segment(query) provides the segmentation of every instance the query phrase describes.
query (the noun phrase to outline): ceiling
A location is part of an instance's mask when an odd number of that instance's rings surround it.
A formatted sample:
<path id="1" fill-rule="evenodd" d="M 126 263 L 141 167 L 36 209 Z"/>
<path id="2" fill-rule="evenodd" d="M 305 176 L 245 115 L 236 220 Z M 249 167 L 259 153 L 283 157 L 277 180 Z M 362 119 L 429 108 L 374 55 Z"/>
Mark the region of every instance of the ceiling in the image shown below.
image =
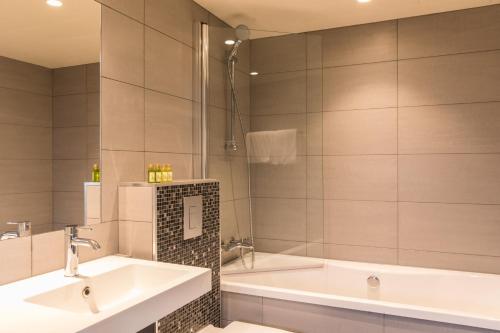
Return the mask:
<path id="1" fill-rule="evenodd" d="M 243 23 L 253 30 L 250 38 L 258 38 L 289 33 L 295 33 L 318 30 L 394 19 L 482 6 L 500 3 L 500 0 L 373 0 L 368 3 L 359 3 L 355 0 L 194 0 L 199 4 L 227 23 L 234 27 Z"/>
<path id="2" fill-rule="evenodd" d="M 100 46 L 100 5 L 93 0 L 63 0 L 63 7 L 49 7 L 44 0 L 0 0 L 0 55 L 26 62 L 50 68 L 55 68 L 95 62 L 99 62 Z"/>

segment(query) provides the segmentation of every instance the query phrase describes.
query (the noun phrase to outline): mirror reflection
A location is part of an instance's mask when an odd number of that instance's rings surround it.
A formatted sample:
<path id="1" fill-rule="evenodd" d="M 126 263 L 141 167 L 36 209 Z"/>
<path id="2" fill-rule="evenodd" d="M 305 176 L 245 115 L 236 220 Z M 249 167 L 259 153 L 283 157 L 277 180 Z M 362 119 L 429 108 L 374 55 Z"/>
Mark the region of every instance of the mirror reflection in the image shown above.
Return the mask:
<path id="1" fill-rule="evenodd" d="M 39 0 L 0 2 L 0 184 L 0 240 L 59 229 L 68 224 L 91 224 L 100 222 L 99 156 L 100 152 L 99 72 L 100 44 L 100 5 L 93 0 L 64 0 L 64 2 Z"/>

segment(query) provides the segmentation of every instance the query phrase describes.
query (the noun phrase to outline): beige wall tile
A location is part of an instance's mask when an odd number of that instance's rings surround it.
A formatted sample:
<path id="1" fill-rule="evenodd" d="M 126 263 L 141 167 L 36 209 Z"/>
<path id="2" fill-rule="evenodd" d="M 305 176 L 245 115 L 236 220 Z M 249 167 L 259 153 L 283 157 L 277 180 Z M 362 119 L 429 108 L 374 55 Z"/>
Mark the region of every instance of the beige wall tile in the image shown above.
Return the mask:
<path id="1" fill-rule="evenodd" d="M 231 166 L 231 158 L 227 156 L 210 156 L 208 159 L 208 174 L 209 178 L 216 179 L 220 182 L 220 202 L 231 200 L 234 198 L 233 193 L 233 181 Z"/>
<path id="2" fill-rule="evenodd" d="M 307 112 L 323 112 L 323 69 L 315 69 L 313 70 L 307 70 Z"/>
<path id="3" fill-rule="evenodd" d="M 324 251 L 325 258 L 331 259 L 342 260 L 366 262 L 371 262 L 385 264 L 397 264 L 397 249 L 363 246 L 345 245 L 331 244 L 324 244 Z"/>
<path id="4" fill-rule="evenodd" d="M 478 102 L 485 101 L 500 101 L 500 92 L 497 88 L 497 83 L 500 79 L 500 51 L 455 55 L 400 61 L 398 67 L 398 100 L 399 106 L 424 105 Z"/>
<path id="5" fill-rule="evenodd" d="M 102 79 L 102 145 L 103 149 L 127 150 L 144 151 L 144 121 L 145 113 L 144 109 L 145 93 L 142 88 L 112 80 L 106 79 Z"/>
<path id="6" fill-rule="evenodd" d="M 232 239 L 239 239 L 238 231 L 238 227 L 235 212 L 235 205 L 233 200 L 228 201 L 220 201 L 220 225 L 221 241 L 225 243 L 229 242 Z"/>
<path id="7" fill-rule="evenodd" d="M 343 244 L 391 248 L 397 248 L 398 213 L 396 202 L 344 201 L 339 200 L 325 200 L 325 243 Z"/>
<path id="8" fill-rule="evenodd" d="M 19 61 L 4 57 L 0 57 L 0 87 L 9 88 L 45 95 L 52 96 L 52 71 L 46 68 Z"/>
<path id="9" fill-rule="evenodd" d="M 261 74 L 256 76 L 252 76 L 251 81 L 251 111 L 252 115 L 286 114 L 293 113 L 306 113 L 306 71 L 295 71 L 293 72 L 271 74 Z"/>
<path id="10" fill-rule="evenodd" d="M 235 33 L 234 29 L 211 13 L 208 14 L 209 17 L 208 22 L 210 28 L 209 31 L 209 40 L 210 56 L 221 61 L 225 61 L 227 56 L 225 52 L 230 50 L 231 46 L 225 45 L 224 41 L 230 39 L 235 39 Z"/>
<path id="11" fill-rule="evenodd" d="M 155 153 L 145 152 L 145 164 L 144 168 L 145 172 L 144 179 L 146 179 L 147 166 L 151 163 L 158 164 L 171 164 L 173 171 L 173 175 L 174 179 L 178 180 L 183 179 L 193 179 L 193 156 L 190 154 L 164 153 Z"/>
<path id="12" fill-rule="evenodd" d="M 235 89 L 238 100 L 238 110 L 241 114 L 246 115 L 250 115 L 250 97 L 251 83 L 250 76 L 248 72 L 244 72 L 236 71 L 235 74 Z"/>
<path id="13" fill-rule="evenodd" d="M 324 239 L 324 201 L 315 199 L 308 199 L 306 204 L 307 204 L 306 212 L 307 216 L 307 242 L 323 243 Z"/>
<path id="14" fill-rule="evenodd" d="M 328 30 L 322 31 L 321 34 L 323 41 L 323 66 L 326 67 L 385 61 L 396 60 L 397 56 L 397 21 L 386 21 L 376 23 L 359 25 Z"/>
<path id="15" fill-rule="evenodd" d="M 87 174 L 91 173 L 91 169 L 88 169 L 87 159 L 82 160 L 53 160 L 53 191 L 83 191 L 83 185 L 84 181 L 88 178 Z"/>
<path id="16" fill-rule="evenodd" d="M 399 243 L 401 248 L 406 249 L 422 250 L 468 254 L 489 255 L 500 256 L 500 246 L 497 241 L 500 236 L 500 226 L 497 221 L 500 214 L 500 206 L 492 205 L 437 204 L 431 203 L 404 203 L 399 203 Z"/>
<path id="17" fill-rule="evenodd" d="M 247 198 L 241 199 L 234 200 L 234 207 L 236 219 L 238 225 L 240 236 L 243 238 L 250 238 L 250 225 L 251 223 L 249 213 L 249 208 L 250 200 Z"/>
<path id="18" fill-rule="evenodd" d="M 67 128 L 53 128 L 53 159 L 87 159 L 87 127 L 69 127 Z"/>
<path id="19" fill-rule="evenodd" d="M 281 240 L 271 239 L 273 240 L 267 239 L 255 238 L 254 241 L 256 251 L 262 252 L 273 253 L 280 253 L 290 255 L 303 256 L 307 256 L 307 251 L 306 242 L 292 241 Z"/>
<path id="20" fill-rule="evenodd" d="M 145 119 L 145 139 L 146 151 L 159 152 L 188 153 L 192 152 L 193 105 L 192 101 L 164 94 L 146 90 L 145 97 L 145 108 L 146 112 Z"/>
<path id="21" fill-rule="evenodd" d="M 307 198 L 322 199 L 324 194 L 323 187 L 324 182 L 323 173 L 323 156 L 307 156 L 307 182 L 306 186 L 307 194 Z"/>
<path id="22" fill-rule="evenodd" d="M 152 223 L 131 221 L 119 221 L 119 253 L 135 258 L 149 260 L 153 260 L 153 227 Z"/>
<path id="23" fill-rule="evenodd" d="M 500 257 L 461 254 L 437 252 L 412 250 L 400 249 L 398 256 L 400 265 L 411 266 L 445 269 L 464 271 L 500 274 Z"/>
<path id="24" fill-rule="evenodd" d="M 323 118 L 324 117 L 323 113 L 308 113 L 307 116 L 307 155 L 323 155 Z"/>
<path id="25" fill-rule="evenodd" d="M 398 129 L 399 133 L 399 153 L 406 154 L 435 153 L 487 153 L 500 152 L 500 107 L 500 103 L 479 103 L 475 104 L 465 104 L 400 108 L 398 117 L 399 121 Z"/>
<path id="26" fill-rule="evenodd" d="M 307 125 L 306 114 L 287 114 L 285 115 L 275 115 L 257 116 L 253 116 L 250 118 L 251 124 L 251 131 L 268 131 L 275 130 L 296 129 L 296 151 L 298 155 L 306 155 Z M 239 126 L 234 127 L 238 128 Z"/>
<path id="27" fill-rule="evenodd" d="M 42 274 L 59 269 L 64 268 L 64 258 L 65 254 L 64 243 L 64 230 L 52 232 L 32 236 L 32 275 Z"/>
<path id="28" fill-rule="evenodd" d="M 235 199 L 248 198 L 249 196 L 248 190 L 249 186 L 248 179 L 248 175 L 247 158 L 245 157 L 234 156 L 230 158 L 231 173 L 233 188 L 233 194 Z"/>
<path id="29" fill-rule="evenodd" d="M 52 159 L 52 129 L 49 127 L 38 127 L 0 124 L 0 156 L 4 159 L 20 159 L 24 160 L 31 159 Z"/>
<path id="30" fill-rule="evenodd" d="M 379 109 L 339 112 L 327 112 L 323 113 L 323 154 L 328 155 L 357 154 L 395 154 L 397 151 L 397 109 L 390 108 L 388 109 Z"/>
<path id="31" fill-rule="evenodd" d="M 284 36 L 256 39 L 251 41 L 251 69 L 260 73 L 272 73 L 290 71 L 302 70 L 306 68 L 306 39 L 305 34 L 292 34 Z"/>
<path id="32" fill-rule="evenodd" d="M 50 192 L 52 189 L 52 161 L 48 160 L 27 160 L 22 163 L 18 160 L 0 160 L 0 182 L 2 185 L 0 188 L 0 194 L 8 194 L 34 192 Z"/>
<path id="33" fill-rule="evenodd" d="M 472 203 L 495 204 L 500 203 L 500 156 L 496 154 L 476 155 L 464 154 L 455 154 L 451 155 L 401 155 L 398 162 L 399 186 L 399 199 L 403 201 L 457 203 Z"/>
<path id="34" fill-rule="evenodd" d="M 32 221 L 32 227 L 52 224 L 52 192 L 42 192 L 40 193 L 27 193 L 4 195 L 0 195 L 0 232 L 8 230 L 12 230 L 12 226 L 5 225 L 5 222 L 10 221 Z"/>
<path id="35" fill-rule="evenodd" d="M 192 45 L 193 33 L 193 14 L 192 12 L 193 2 L 184 0 L 171 0 L 167 1 L 159 0 L 145 0 L 145 21 L 146 25 L 151 27 L 180 41 L 189 45 Z"/>
<path id="36" fill-rule="evenodd" d="M 92 126 L 99 126 L 100 122 L 100 93 L 89 93 L 91 94 L 87 94 L 87 125 Z"/>
<path id="37" fill-rule="evenodd" d="M 0 122 L 6 124 L 28 125 L 50 127 L 52 126 L 52 98 L 48 96 L 29 93 L 29 92 L 14 90 L 6 88 L 0 88 L 0 99 L 2 102 L 0 105 Z"/>
<path id="38" fill-rule="evenodd" d="M 284 165 L 252 164 L 252 195 L 259 197 L 276 197 L 299 198 L 306 198 L 306 157 L 300 155 L 293 164 Z"/>
<path id="39" fill-rule="evenodd" d="M 97 251 L 92 250 L 91 248 L 83 247 L 80 250 L 80 262 L 84 262 L 96 259 L 102 257 L 112 255 L 118 253 L 118 221 L 101 223 L 92 226 L 92 230 L 86 230 L 84 229 L 80 231 L 80 236 L 86 238 L 94 239 L 101 245 L 101 249 Z"/>
<path id="40" fill-rule="evenodd" d="M 226 151 L 225 148 L 226 134 L 227 136 L 226 129 L 229 125 L 225 124 L 229 113 L 225 109 L 209 106 L 208 109 L 208 125 L 209 129 L 208 134 L 209 138 L 208 142 L 209 146 L 209 155 L 224 155 Z"/>
<path id="41" fill-rule="evenodd" d="M 90 126 L 88 127 L 87 128 L 87 158 L 90 159 L 94 159 L 98 160 L 100 157 L 100 127 L 96 126 Z"/>
<path id="42" fill-rule="evenodd" d="M 53 126 L 58 127 L 87 126 L 87 94 L 72 94 L 68 95 L 55 96 L 53 99 L 54 107 L 53 112 Z"/>
<path id="43" fill-rule="evenodd" d="M 153 202 L 154 192 L 153 194 L 154 187 L 146 186 L 119 186 L 119 215 L 120 223 L 124 221 L 144 222 L 155 223 L 154 218 L 154 214 L 155 203 Z"/>
<path id="44" fill-rule="evenodd" d="M 408 18 L 399 20 L 398 31 L 398 45 L 400 58 L 413 58 L 438 55 L 496 49 L 500 49 L 500 43 L 498 36 L 500 33 L 500 6 L 488 6 L 472 9 Z"/>
<path id="45" fill-rule="evenodd" d="M 145 169 L 144 152 L 111 151 L 103 150 L 101 152 L 102 162 L 101 160 L 102 168 L 101 173 L 102 179 L 101 183 L 102 203 L 102 220 L 105 222 L 118 220 L 118 186 L 120 182 L 135 181 L 145 181 Z"/>
<path id="46" fill-rule="evenodd" d="M 222 318 L 229 321 L 241 321 L 258 324 L 262 324 L 262 297 L 226 292 L 222 292 Z"/>
<path id="47" fill-rule="evenodd" d="M 141 22 L 144 22 L 144 0 L 96 0 L 99 2 L 116 10 Z"/>
<path id="48" fill-rule="evenodd" d="M 325 199 L 377 200 L 386 201 L 393 201 L 397 200 L 397 160 L 396 156 L 390 155 L 369 155 L 365 156 L 324 156 L 323 161 L 324 193 Z"/>
<path id="49" fill-rule="evenodd" d="M 320 258 L 324 258 L 324 244 L 322 243 L 312 243 L 308 242 L 306 245 L 307 251 L 307 256 L 310 257 Z"/>
<path id="50" fill-rule="evenodd" d="M 6 284 L 12 282 L 22 279 L 27 278 L 31 275 L 31 237 L 22 237 L 20 238 L 0 241 L 0 266 L 4 268 L 0 277 L 0 285 Z M 4 269 L 8 267 L 8 270 Z"/>
<path id="51" fill-rule="evenodd" d="M 101 32 L 101 75 L 108 78 L 112 78 L 117 80 L 142 86 L 144 83 L 144 26 L 141 24 L 113 10 L 103 6 L 101 12 L 102 19 Z"/>
<path id="52" fill-rule="evenodd" d="M 86 92 L 86 71 L 85 66 L 74 66 L 59 68 L 53 70 L 53 92 L 54 96 L 62 95 L 75 94 L 82 94 Z"/>
<path id="53" fill-rule="evenodd" d="M 327 111 L 394 107 L 397 103 L 397 62 L 384 62 L 381 63 L 357 65 L 342 67 L 330 68 L 323 70 L 323 110 Z"/>
<path id="54" fill-rule="evenodd" d="M 209 75 L 210 79 L 209 100 L 209 105 L 214 106 L 225 109 L 228 107 L 229 95 L 229 87 L 227 84 L 227 73 L 226 68 L 224 63 L 216 59 L 211 58 L 213 59 L 209 59 Z"/>
<path id="55" fill-rule="evenodd" d="M 349 333 L 359 332 L 384 333 L 383 322 L 383 315 L 324 306 L 266 298 L 263 298 L 263 324 L 278 328 L 287 329 L 297 332 L 309 333 L 324 332 Z"/>
<path id="56" fill-rule="evenodd" d="M 89 64 L 85 65 L 86 73 L 86 85 L 87 93 L 98 93 L 100 90 L 100 63 L 91 63 L 93 64 Z"/>
<path id="57" fill-rule="evenodd" d="M 306 199 L 281 199 L 259 198 L 253 198 L 253 211 L 255 238 L 277 239 L 281 240 L 306 241 Z"/>
<path id="58" fill-rule="evenodd" d="M 84 223 L 84 209 L 83 207 L 84 203 L 83 190 L 78 192 L 53 192 L 53 215 L 54 223 L 63 224 L 80 224 L 80 225 Z"/>
<path id="59" fill-rule="evenodd" d="M 322 68 L 323 64 L 322 59 L 323 55 L 322 53 L 323 37 L 321 33 L 317 32 L 307 32 L 306 35 L 306 41 L 307 63 L 307 69 L 318 68 Z"/>
<path id="60" fill-rule="evenodd" d="M 146 87 L 150 89 L 159 91 L 180 97 L 190 99 L 192 98 L 192 57 L 193 50 L 184 44 L 150 28 L 146 28 L 145 57 L 146 79 Z"/>

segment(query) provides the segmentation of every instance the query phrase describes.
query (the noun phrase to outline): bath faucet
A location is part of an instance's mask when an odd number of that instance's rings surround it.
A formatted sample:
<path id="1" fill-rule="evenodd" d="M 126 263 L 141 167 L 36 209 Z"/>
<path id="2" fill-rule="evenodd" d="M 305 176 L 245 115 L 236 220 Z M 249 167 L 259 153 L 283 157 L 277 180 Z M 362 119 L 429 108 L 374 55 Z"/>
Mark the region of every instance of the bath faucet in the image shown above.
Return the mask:
<path id="1" fill-rule="evenodd" d="M 79 251 L 79 247 L 82 246 L 89 247 L 96 251 L 100 249 L 100 244 L 96 241 L 91 239 L 81 238 L 78 237 L 78 229 L 87 229 L 92 230 L 92 228 L 87 227 L 83 227 L 76 225 L 67 225 L 65 228 L 65 261 L 64 276 L 71 277 L 78 276 Z"/>
<path id="2" fill-rule="evenodd" d="M 244 257 L 243 250 L 250 250 L 252 254 L 252 258 L 251 269 L 255 268 L 254 267 L 255 257 L 255 249 L 251 240 L 247 239 L 243 239 L 239 240 L 231 239 L 227 244 L 223 243 L 222 242 L 221 247 L 222 251 L 226 252 L 230 252 L 234 250 L 235 249 L 239 249 L 241 261 L 242 260 L 243 267 L 247 268 L 246 263 Z"/>
<path id="3" fill-rule="evenodd" d="M 31 234 L 31 222 L 27 221 L 22 221 L 20 222 L 8 222 L 5 224 L 10 225 L 16 225 L 17 227 L 15 231 L 9 231 L 1 233 L 0 234 L 0 240 L 4 240 L 22 237 L 30 236 Z"/>

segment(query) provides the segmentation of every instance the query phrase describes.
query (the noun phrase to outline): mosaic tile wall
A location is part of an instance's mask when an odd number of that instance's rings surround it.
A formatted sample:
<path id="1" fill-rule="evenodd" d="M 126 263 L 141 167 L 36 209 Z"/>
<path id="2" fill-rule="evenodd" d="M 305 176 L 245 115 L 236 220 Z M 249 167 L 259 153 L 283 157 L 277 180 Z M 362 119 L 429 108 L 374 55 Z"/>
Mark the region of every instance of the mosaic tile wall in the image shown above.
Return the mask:
<path id="1" fill-rule="evenodd" d="M 208 293 L 171 314 L 160 320 L 158 326 L 158 333 L 186 333 L 195 332 L 209 324 L 220 327 L 220 313 L 221 309 L 220 286 L 219 195 L 219 182 L 211 182 L 207 183 L 167 186 L 157 187 L 157 261 L 211 268 L 213 273 L 212 280 L 212 290 Z M 203 224 L 202 235 L 188 240 L 183 240 L 183 198 L 187 196 L 198 196 L 203 195 Z"/>

